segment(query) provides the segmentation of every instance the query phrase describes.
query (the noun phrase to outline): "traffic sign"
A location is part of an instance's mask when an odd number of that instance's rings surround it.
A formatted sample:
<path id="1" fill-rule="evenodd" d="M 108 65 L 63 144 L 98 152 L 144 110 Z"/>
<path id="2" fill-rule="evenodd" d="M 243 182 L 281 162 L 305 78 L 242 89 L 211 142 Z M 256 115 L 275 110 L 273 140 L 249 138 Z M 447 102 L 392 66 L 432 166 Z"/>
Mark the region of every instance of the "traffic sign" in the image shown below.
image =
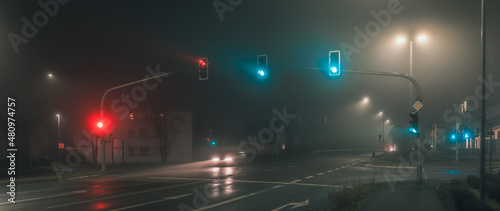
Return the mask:
<path id="1" fill-rule="evenodd" d="M 423 106 L 423 104 L 419 101 L 418 100 L 413 104 L 413 108 L 417 111 L 419 111 Z"/>

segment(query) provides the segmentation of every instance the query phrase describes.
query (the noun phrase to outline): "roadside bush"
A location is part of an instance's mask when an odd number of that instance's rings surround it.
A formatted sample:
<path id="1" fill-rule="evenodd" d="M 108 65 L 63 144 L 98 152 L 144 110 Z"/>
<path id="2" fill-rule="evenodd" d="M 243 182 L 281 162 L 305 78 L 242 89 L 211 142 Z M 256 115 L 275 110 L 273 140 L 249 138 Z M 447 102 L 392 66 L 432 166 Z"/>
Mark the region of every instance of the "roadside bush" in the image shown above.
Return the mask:
<path id="1" fill-rule="evenodd" d="M 466 180 L 466 183 L 471 187 L 475 189 L 479 189 L 480 185 L 480 179 L 478 177 L 471 175 L 469 175 Z"/>
<path id="2" fill-rule="evenodd" d="M 369 179 L 355 178 L 351 180 L 351 188 L 344 186 L 341 190 L 329 192 L 329 198 L 335 210 L 355 210 L 360 204 L 363 200 L 367 199 L 369 195 L 378 189 L 375 183 L 375 178 L 373 177 Z"/>
<path id="3" fill-rule="evenodd" d="M 451 181 L 451 188 L 450 186 L 449 193 L 451 197 L 452 197 L 455 203 L 455 206 L 458 211 L 493 211 L 493 209 L 478 199 L 476 197 L 473 193 L 466 189 L 463 184 L 459 181 L 455 179 Z M 469 176 L 467 179 L 467 183 L 469 183 L 469 177 L 470 179 L 471 177 L 470 182 L 474 182 L 474 176 Z"/>

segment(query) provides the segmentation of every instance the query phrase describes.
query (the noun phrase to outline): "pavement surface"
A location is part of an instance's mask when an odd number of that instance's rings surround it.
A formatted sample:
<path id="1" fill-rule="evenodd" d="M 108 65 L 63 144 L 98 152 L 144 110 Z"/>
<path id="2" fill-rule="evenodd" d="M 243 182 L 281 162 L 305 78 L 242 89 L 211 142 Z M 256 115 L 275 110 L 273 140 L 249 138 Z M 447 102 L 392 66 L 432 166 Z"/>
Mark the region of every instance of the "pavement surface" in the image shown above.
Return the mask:
<path id="1" fill-rule="evenodd" d="M 401 210 L 397 204 L 419 203 L 430 200 L 429 210 L 438 210 L 442 208 L 432 193 L 435 189 L 432 185 L 444 183 L 454 178 L 463 178 L 471 174 L 478 175 L 477 169 L 454 166 L 446 164 L 426 165 L 424 174 L 426 181 L 433 181 L 431 186 L 426 183 L 417 187 L 410 182 L 416 178 L 416 169 L 402 161 L 377 161 L 373 164 L 370 153 L 359 153 L 338 151 L 317 153 L 262 161 L 239 166 L 214 165 L 213 161 L 206 161 L 137 170 L 126 173 L 86 177 L 69 180 L 23 184 L 16 186 L 16 204 L 8 203 L 6 194 L 0 196 L 0 210 L 176 210 L 320 210 L 328 210 L 332 206 L 328 198 L 328 191 L 338 190 L 355 178 L 375 178 L 376 182 L 387 187 L 375 193 L 363 210 L 378 210 L 383 206 L 385 211 L 392 203 L 395 210 Z"/>

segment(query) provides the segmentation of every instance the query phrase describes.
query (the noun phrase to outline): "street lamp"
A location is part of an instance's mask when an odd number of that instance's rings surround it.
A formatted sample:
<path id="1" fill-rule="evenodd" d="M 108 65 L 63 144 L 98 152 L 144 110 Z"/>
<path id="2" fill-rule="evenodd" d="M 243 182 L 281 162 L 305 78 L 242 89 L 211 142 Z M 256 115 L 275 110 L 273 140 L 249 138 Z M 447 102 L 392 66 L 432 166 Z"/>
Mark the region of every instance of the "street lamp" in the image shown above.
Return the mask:
<path id="1" fill-rule="evenodd" d="M 60 115 L 58 114 L 56 114 L 58 121 L 58 142 L 60 142 Z"/>
<path id="2" fill-rule="evenodd" d="M 385 148 L 384 140 L 385 142 L 384 138 L 385 128 L 384 113 L 381 111 L 379 113 L 379 115 L 383 116 L 382 117 L 382 154 L 384 151 L 384 146 Z"/>
<path id="3" fill-rule="evenodd" d="M 56 114 L 58 122 L 58 145 L 61 143 L 60 140 L 60 115 L 58 114 Z M 62 158 L 61 160 L 62 155 L 61 154 L 61 150 L 60 146 L 58 146 L 59 155 L 58 158 L 59 156 L 59 163 L 61 163 L 61 162 Z"/>
<path id="4" fill-rule="evenodd" d="M 367 98 L 366 96 L 363 100 L 364 103 L 367 103 L 369 100 L 368 96 Z"/>

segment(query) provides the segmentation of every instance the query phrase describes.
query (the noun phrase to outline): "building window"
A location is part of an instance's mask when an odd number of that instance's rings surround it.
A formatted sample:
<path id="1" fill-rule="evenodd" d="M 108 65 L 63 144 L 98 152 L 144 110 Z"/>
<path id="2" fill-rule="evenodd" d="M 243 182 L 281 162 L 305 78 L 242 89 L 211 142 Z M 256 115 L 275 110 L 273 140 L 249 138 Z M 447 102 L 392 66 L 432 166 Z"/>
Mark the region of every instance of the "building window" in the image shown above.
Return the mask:
<path id="1" fill-rule="evenodd" d="M 150 155 L 150 148 L 148 147 L 140 147 L 140 154 L 141 156 L 145 156 Z"/>
<path id="2" fill-rule="evenodd" d="M 134 114 L 133 113 L 129 113 L 129 117 L 128 115 L 129 120 L 133 120 L 134 118 Z"/>
<path id="3" fill-rule="evenodd" d="M 134 137 L 133 129 L 129 129 L 129 137 Z"/>
<path id="4" fill-rule="evenodd" d="M 140 128 L 139 133 L 140 137 L 149 137 L 147 136 L 148 134 L 146 128 Z"/>

